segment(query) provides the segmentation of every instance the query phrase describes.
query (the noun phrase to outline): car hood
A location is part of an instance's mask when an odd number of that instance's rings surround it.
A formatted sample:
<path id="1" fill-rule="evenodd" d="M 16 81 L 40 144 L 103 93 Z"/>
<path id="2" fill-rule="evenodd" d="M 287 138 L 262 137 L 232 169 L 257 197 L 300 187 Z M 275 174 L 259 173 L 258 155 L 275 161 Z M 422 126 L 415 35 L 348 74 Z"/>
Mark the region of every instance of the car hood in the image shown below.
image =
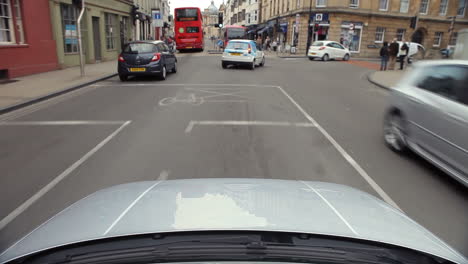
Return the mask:
<path id="1" fill-rule="evenodd" d="M 0 255 L 0 263 L 33 253 L 60 246 L 85 241 L 138 234 L 183 231 L 206 231 L 225 230 L 298 232 L 360 239 L 402 246 L 444 258 L 459 263 L 467 263 L 466 259 L 427 230 L 416 223 L 399 210 L 368 194 L 342 185 L 318 182 L 254 179 L 193 179 L 146 182 L 138 182 L 120 185 L 99 191 L 75 203 L 39 227 Z"/>

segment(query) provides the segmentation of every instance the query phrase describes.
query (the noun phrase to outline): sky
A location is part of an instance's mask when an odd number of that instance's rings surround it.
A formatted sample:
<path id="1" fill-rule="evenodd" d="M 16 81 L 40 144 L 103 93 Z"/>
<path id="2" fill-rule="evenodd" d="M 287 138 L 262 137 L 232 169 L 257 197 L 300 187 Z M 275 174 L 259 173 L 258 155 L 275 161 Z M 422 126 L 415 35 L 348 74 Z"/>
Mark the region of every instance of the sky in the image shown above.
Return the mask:
<path id="1" fill-rule="evenodd" d="M 181 7 L 186 7 L 191 6 L 189 7 L 195 6 L 201 8 L 202 11 L 210 5 L 212 0 L 170 0 L 169 3 L 170 1 L 171 14 L 173 14 L 173 12 L 174 8 Z M 214 0 L 214 2 L 217 8 L 219 8 L 219 7 L 223 1 L 224 0 Z"/>

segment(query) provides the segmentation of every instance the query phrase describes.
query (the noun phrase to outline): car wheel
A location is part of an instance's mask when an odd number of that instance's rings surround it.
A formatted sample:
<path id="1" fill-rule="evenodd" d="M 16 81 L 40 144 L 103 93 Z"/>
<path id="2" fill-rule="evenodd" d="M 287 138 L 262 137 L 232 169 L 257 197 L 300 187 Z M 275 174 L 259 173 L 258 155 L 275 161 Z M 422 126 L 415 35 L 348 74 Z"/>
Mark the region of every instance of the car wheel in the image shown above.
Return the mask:
<path id="1" fill-rule="evenodd" d="M 226 69 L 228 65 L 226 64 L 228 63 L 222 62 L 222 68 L 225 69 Z"/>
<path id="2" fill-rule="evenodd" d="M 264 58 L 263 56 L 262 61 L 260 64 L 260 65 L 262 68 L 265 64 L 265 56 Z"/>
<path id="3" fill-rule="evenodd" d="M 343 59 L 344 61 L 348 61 L 350 58 L 349 54 L 346 54 Z"/>
<path id="4" fill-rule="evenodd" d="M 177 62 L 174 62 L 174 67 L 173 65 L 172 73 L 177 73 Z"/>
<path id="5" fill-rule="evenodd" d="M 399 153 L 403 153 L 407 151 L 406 134 L 405 122 L 400 113 L 390 112 L 385 116 L 384 123 L 384 140 L 387 146 L 393 151 Z"/>
<path id="6" fill-rule="evenodd" d="M 120 81 L 124 82 L 128 80 L 128 76 L 127 75 L 123 75 L 119 74 L 119 77 Z"/>
<path id="7" fill-rule="evenodd" d="M 313 57 L 309 57 L 309 60 L 312 61 L 315 59 Z"/>
<path id="8" fill-rule="evenodd" d="M 255 60 L 251 63 L 250 68 L 250 70 L 254 70 L 255 68 L 255 62 L 256 64 Z"/>
<path id="9" fill-rule="evenodd" d="M 329 56 L 330 55 L 326 54 L 322 57 L 322 61 L 329 61 Z"/>
<path id="10" fill-rule="evenodd" d="M 167 75 L 167 71 L 166 66 L 163 66 L 162 69 L 162 71 L 159 77 L 160 77 L 161 80 L 166 80 Z"/>

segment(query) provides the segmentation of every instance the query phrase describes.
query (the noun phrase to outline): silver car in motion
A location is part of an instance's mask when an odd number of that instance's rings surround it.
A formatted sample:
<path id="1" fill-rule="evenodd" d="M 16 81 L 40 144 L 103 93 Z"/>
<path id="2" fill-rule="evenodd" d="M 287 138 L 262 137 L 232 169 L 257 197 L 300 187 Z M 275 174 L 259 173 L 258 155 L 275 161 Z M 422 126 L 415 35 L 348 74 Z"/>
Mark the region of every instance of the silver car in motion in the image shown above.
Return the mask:
<path id="1" fill-rule="evenodd" d="M 330 183 L 303 181 L 256 179 L 195 179 L 137 182 L 120 185 L 99 191 L 70 206 L 0 254 L 0 263 L 177 263 L 181 262 L 216 263 L 254 263 L 258 261 L 289 263 L 384 263 L 424 263 L 429 264 L 468 263 L 467 259 L 399 210 L 364 192 L 348 187 Z"/>
<path id="2" fill-rule="evenodd" d="M 468 61 L 445 60 L 445 61 L 420 62 L 392 89 L 390 100 L 390 106 L 384 118 L 384 140 L 391 149 L 397 152 L 403 152 L 410 149 L 438 167 L 463 184 L 468 187 Z"/>

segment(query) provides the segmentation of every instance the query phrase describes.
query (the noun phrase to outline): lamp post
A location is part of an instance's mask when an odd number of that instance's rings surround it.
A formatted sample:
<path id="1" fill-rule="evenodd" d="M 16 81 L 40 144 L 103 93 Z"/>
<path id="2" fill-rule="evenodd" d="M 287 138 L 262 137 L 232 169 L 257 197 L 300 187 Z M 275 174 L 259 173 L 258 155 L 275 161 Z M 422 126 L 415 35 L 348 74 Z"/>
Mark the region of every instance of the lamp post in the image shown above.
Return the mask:
<path id="1" fill-rule="evenodd" d="M 82 77 L 85 75 L 84 69 L 84 65 L 83 50 L 82 45 L 81 26 L 81 22 L 85 9 L 85 0 L 81 0 L 81 10 L 79 16 L 77 20 L 78 41 L 79 51 L 80 69 L 80 73 Z"/>

